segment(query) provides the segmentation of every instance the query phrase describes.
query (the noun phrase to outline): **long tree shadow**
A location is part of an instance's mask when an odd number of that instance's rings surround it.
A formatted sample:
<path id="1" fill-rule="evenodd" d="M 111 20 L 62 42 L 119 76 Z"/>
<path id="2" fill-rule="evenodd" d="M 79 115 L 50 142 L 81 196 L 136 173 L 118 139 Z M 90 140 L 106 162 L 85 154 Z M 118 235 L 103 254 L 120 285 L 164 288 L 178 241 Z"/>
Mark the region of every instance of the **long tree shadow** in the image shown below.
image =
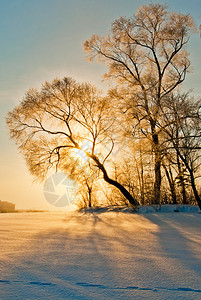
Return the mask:
<path id="1" fill-rule="evenodd" d="M 178 274 L 178 275 L 182 281 L 182 277 L 186 278 L 186 275 L 189 274 L 187 283 L 190 284 L 196 288 L 196 284 L 200 282 L 201 283 L 201 245 L 200 234 L 198 229 L 201 228 L 201 215 L 196 213 L 175 213 L 174 218 L 172 218 L 172 214 L 166 213 L 158 213 L 154 214 L 146 214 L 146 218 L 151 222 L 158 225 L 160 229 L 159 231 L 155 233 L 158 239 L 160 246 L 161 252 L 169 261 L 169 268 L 173 274 Z M 182 271 L 180 274 L 180 268 Z M 199 283 L 199 289 L 201 286 Z"/>

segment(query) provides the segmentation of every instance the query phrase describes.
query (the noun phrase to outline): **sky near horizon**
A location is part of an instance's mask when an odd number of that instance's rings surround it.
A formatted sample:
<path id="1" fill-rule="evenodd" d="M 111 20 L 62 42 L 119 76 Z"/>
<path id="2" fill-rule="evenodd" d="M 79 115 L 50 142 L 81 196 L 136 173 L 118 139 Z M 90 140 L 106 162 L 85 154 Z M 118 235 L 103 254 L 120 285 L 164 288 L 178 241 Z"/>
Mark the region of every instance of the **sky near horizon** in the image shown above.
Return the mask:
<path id="1" fill-rule="evenodd" d="M 79 81 L 86 81 L 96 85 L 100 88 L 105 89 L 107 83 L 103 83 L 101 77 L 106 69 L 103 65 L 96 63 L 91 64 L 84 60 L 84 53 L 82 47 L 82 43 L 93 34 L 103 35 L 108 33 L 112 21 L 120 16 L 132 16 L 141 5 L 149 3 L 151 1 L 141 0 L 29 0 L 0 0 L 0 38 L 1 42 L 0 55 L 0 126 L 1 130 L 0 139 L 0 200 L 16 203 L 16 208 L 37 209 L 52 209 L 43 196 L 43 184 L 32 183 L 33 179 L 27 170 L 26 166 L 13 141 L 10 140 L 5 121 L 5 117 L 8 111 L 13 109 L 19 102 L 29 87 L 39 88 L 44 81 L 50 81 L 56 77 L 70 76 Z M 188 75 L 183 86 L 185 90 L 192 88 L 195 95 L 201 95 L 201 39 L 198 32 L 191 37 L 188 47 L 192 64 L 192 73 Z M 158 2 L 167 4 L 171 10 L 192 15 L 198 28 L 201 22 L 201 0 L 168 0 Z"/>

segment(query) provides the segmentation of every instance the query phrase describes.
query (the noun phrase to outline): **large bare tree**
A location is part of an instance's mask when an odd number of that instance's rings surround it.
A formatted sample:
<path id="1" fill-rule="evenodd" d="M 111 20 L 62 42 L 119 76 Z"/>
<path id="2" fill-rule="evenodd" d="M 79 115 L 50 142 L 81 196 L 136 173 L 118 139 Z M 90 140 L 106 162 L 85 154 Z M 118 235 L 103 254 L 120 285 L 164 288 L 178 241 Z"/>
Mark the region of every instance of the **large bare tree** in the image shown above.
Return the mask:
<path id="1" fill-rule="evenodd" d="M 194 22 L 190 15 L 186 15 L 179 13 L 169 12 L 165 5 L 155 4 L 141 6 L 135 15 L 130 18 L 121 17 L 112 23 L 110 34 L 102 37 L 97 35 L 94 35 L 84 43 L 84 48 L 87 53 L 87 58 L 91 61 L 95 59 L 106 63 L 108 67 L 108 71 L 105 77 L 111 79 L 117 83 L 118 89 L 123 88 L 130 92 L 130 97 L 126 97 L 126 101 L 128 105 L 133 111 L 133 119 L 140 121 L 142 120 L 147 122 L 152 140 L 153 149 L 155 156 L 155 173 L 154 194 L 153 201 L 158 204 L 160 200 L 161 176 L 161 164 L 162 160 L 160 150 L 160 138 L 157 126 L 157 122 L 160 112 L 160 108 L 163 104 L 163 98 L 171 92 L 184 81 L 186 74 L 189 69 L 190 63 L 185 47 L 189 39 L 190 33 L 195 30 Z"/>
<path id="2" fill-rule="evenodd" d="M 78 167 L 82 168 L 82 173 L 85 168 L 85 160 L 91 160 L 93 163 L 101 172 L 105 181 L 114 186 L 125 196 L 133 207 L 139 204 L 126 189 L 118 182 L 110 177 L 105 165 L 109 156 L 112 152 L 114 148 L 114 142 L 111 134 L 115 124 L 115 118 L 112 118 L 112 106 L 109 100 L 101 96 L 97 89 L 89 84 L 80 84 L 69 78 L 65 78 L 62 80 L 56 79 L 50 83 L 46 82 L 39 91 L 34 89 L 29 90 L 25 95 L 23 100 L 13 111 L 8 113 L 7 118 L 7 123 L 10 131 L 10 135 L 16 142 L 24 156 L 30 172 L 37 180 L 44 180 L 51 168 L 58 169 L 73 175 L 74 172 L 77 177 Z M 110 149 L 107 148 L 110 143 Z"/>

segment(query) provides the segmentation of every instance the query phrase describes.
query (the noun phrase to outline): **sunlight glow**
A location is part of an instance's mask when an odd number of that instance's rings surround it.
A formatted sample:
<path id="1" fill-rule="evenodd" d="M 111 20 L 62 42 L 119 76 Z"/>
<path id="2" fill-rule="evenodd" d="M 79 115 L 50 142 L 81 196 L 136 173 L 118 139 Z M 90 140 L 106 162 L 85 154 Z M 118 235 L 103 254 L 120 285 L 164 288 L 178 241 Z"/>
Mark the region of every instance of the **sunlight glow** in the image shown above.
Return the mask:
<path id="1" fill-rule="evenodd" d="M 76 158 L 78 157 L 82 164 L 83 164 L 87 163 L 88 159 L 86 152 L 91 150 L 92 148 L 92 146 L 90 142 L 88 141 L 86 142 L 85 142 L 83 146 L 82 145 L 81 149 L 74 149 L 74 151 Z"/>

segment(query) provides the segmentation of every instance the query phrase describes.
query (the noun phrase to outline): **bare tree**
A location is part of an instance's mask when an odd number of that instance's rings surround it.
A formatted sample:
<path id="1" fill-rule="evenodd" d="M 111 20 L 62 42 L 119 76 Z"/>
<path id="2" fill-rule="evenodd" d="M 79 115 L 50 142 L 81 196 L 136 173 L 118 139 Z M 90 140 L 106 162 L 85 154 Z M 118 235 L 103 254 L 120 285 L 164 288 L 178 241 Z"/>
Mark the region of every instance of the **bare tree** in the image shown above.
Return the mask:
<path id="1" fill-rule="evenodd" d="M 168 164 L 163 158 L 162 165 L 166 175 L 166 177 L 168 181 L 171 193 L 172 198 L 172 202 L 173 204 L 177 204 L 177 199 L 175 183 L 176 180 L 173 176 L 172 170 L 171 168 L 171 164 L 169 160 Z"/>
<path id="2" fill-rule="evenodd" d="M 87 159 L 86 160 L 84 167 L 79 165 L 81 164 L 80 163 L 76 161 L 74 165 L 76 166 L 73 170 L 73 174 L 71 171 L 71 176 L 78 184 L 78 189 L 76 197 L 76 203 L 80 208 L 91 207 L 96 206 L 98 202 L 97 199 L 96 195 L 99 188 L 98 184 L 98 180 L 100 175 L 99 173 L 100 173 L 99 169 L 95 166 L 94 166 L 93 162 Z M 78 154 L 78 156 L 77 160 L 81 159 Z"/>
<path id="3" fill-rule="evenodd" d="M 130 18 L 121 17 L 112 23 L 110 35 L 101 37 L 96 35 L 84 42 L 84 49 L 88 54 L 87 58 L 92 61 L 96 58 L 102 62 L 106 62 L 108 69 L 108 73 L 104 76 L 113 80 L 121 87 L 124 86 L 131 96 L 125 99 L 133 111 L 133 118 L 141 122 L 142 120 L 147 122 L 152 139 L 153 149 L 155 156 L 155 167 L 154 202 L 159 203 L 160 199 L 161 177 L 161 165 L 162 159 L 160 151 L 160 139 L 157 126 L 157 122 L 164 97 L 174 90 L 175 88 L 183 82 L 190 65 L 190 62 L 185 47 L 189 39 L 190 32 L 195 30 L 193 19 L 188 15 L 168 11 L 166 5 L 154 4 L 141 6 L 135 15 Z"/>
<path id="4" fill-rule="evenodd" d="M 167 141 L 168 145 L 167 150 L 170 145 L 169 143 L 170 141 L 176 153 L 178 167 L 180 179 L 180 181 L 182 184 L 182 189 L 185 189 L 184 182 L 184 178 L 181 163 L 183 164 L 188 172 L 190 179 L 191 186 L 196 200 L 201 209 L 201 201 L 196 185 L 196 177 L 200 170 L 201 164 L 201 114 L 200 110 L 201 104 L 200 100 L 196 101 L 190 97 L 187 92 L 187 94 L 179 94 L 175 95 L 171 94 L 166 100 L 166 105 L 163 109 L 163 117 L 159 126 L 160 126 L 167 135 Z M 184 200 L 186 203 L 186 194 Z"/>
<path id="5" fill-rule="evenodd" d="M 110 117 L 112 110 L 111 102 L 106 98 L 103 98 L 95 88 L 89 84 L 80 84 L 69 78 L 65 78 L 62 80 L 56 79 L 50 83 L 46 82 L 42 87 L 40 91 L 32 89 L 27 92 L 22 101 L 13 111 L 8 113 L 7 119 L 7 123 L 10 130 L 10 135 L 16 142 L 24 156 L 30 172 L 39 180 L 44 180 L 47 175 L 49 169 L 54 168 L 66 172 L 67 169 L 73 175 L 75 162 L 84 168 L 84 164 L 83 159 L 77 159 L 77 151 L 84 154 L 86 159 L 91 161 L 101 172 L 105 181 L 111 185 L 116 186 L 133 207 L 139 204 L 126 189 L 118 182 L 110 177 L 105 166 L 108 158 L 112 152 L 114 147 L 114 142 L 112 136 L 112 129 L 114 126 L 115 119 Z M 109 143 L 111 146 L 109 150 L 104 146 Z"/>

